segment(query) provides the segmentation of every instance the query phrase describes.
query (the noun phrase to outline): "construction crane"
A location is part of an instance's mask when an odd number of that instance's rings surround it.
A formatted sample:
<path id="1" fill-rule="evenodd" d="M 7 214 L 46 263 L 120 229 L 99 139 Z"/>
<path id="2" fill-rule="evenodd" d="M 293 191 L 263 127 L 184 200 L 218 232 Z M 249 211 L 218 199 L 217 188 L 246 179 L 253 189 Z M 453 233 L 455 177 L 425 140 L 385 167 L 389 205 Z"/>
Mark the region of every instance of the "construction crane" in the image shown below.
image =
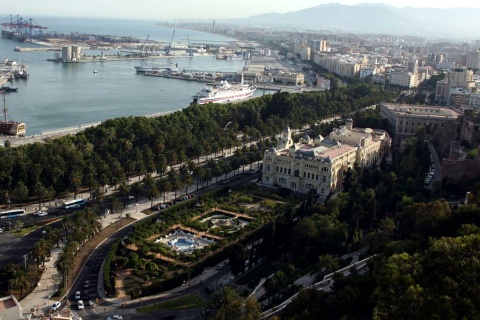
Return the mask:
<path id="1" fill-rule="evenodd" d="M 173 33 L 170 41 L 166 50 L 164 51 L 166 51 L 166 55 L 171 55 L 171 45 L 172 45 L 175 33 L 175 30 L 173 30 Z"/>

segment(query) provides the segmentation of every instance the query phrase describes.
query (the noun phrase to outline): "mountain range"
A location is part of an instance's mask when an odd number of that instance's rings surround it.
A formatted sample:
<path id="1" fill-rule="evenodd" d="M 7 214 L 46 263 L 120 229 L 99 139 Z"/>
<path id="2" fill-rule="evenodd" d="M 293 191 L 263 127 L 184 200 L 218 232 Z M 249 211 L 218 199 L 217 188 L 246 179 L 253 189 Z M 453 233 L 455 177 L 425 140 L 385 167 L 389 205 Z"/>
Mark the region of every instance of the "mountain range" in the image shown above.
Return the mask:
<path id="1" fill-rule="evenodd" d="M 282 14 L 278 13 L 269 13 L 252 16 L 244 19 L 235 19 L 237 23 L 243 23 L 260 26 L 270 26 L 278 28 L 306 30 L 327 30 L 339 32 L 406 35 L 427 37 L 439 39 L 480 39 L 480 18 L 480 9 L 460 8 L 441 9 L 437 8 L 398 8 L 383 4 L 371 4 L 367 3 L 351 6 L 332 3 Z"/>

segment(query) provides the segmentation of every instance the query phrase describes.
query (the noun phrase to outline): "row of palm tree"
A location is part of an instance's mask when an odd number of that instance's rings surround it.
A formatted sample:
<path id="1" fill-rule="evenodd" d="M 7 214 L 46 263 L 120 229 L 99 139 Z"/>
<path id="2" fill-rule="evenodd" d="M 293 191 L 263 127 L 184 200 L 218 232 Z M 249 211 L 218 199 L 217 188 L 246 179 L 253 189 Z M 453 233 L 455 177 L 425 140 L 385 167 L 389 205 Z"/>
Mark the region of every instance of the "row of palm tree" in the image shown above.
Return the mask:
<path id="1" fill-rule="evenodd" d="M 62 239 L 65 241 L 62 250 L 54 264 L 54 265 L 58 272 L 64 275 L 63 279 L 65 288 L 67 288 L 69 279 L 72 275 L 74 265 L 75 257 L 80 247 L 82 246 L 102 230 L 102 225 L 99 220 L 97 215 L 92 210 L 87 208 L 82 212 L 78 212 L 73 215 L 65 216 L 62 220 L 61 229 L 57 229 L 54 233 L 57 237 L 54 239 Z M 48 237 L 51 234 L 47 230 Z"/>

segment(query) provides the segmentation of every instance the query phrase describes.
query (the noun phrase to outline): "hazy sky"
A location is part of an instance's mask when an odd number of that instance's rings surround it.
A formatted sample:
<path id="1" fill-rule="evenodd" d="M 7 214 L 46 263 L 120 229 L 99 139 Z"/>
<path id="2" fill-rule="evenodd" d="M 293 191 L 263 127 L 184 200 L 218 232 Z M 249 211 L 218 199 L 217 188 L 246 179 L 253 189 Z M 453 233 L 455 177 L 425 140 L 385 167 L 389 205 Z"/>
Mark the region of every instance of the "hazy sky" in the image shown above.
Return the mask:
<path id="1" fill-rule="evenodd" d="M 316 6 L 322 4 L 334 2 L 349 5 L 353 5 L 366 2 L 373 3 L 383 3 L 398 7 L 425 7 L 446 8 L 457 7 L 480 8 L 480 1 L 476 0 L 450 1 L 428 0 L 386 0 L 382 1 L 376 0 L 367 1 L 357 0 L 246 0 L 74 0 L 0 0 L 0 23 L 10 14 L 19 15 L 25 18 L 35 18 L 43 16 L 54 16 L 71 17 L 75 16 L 88 17 L 128 18 L 135 19 L 139 18 L 164 20 L 169 19 L 209 19 L 238 18 L 247 17 L 258 14 L 274 12 L 283 13 Z"/>

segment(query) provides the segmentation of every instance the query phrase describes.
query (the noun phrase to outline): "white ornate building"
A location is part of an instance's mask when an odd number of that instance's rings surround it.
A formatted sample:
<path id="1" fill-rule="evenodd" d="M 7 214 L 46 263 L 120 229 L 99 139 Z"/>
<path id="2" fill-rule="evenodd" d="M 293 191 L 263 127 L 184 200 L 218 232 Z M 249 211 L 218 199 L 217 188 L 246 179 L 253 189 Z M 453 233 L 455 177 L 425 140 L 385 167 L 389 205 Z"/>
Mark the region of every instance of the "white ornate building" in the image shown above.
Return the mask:
<path id="1" fill-rule="evenodd" d="M 391 139 L 385 131 L 359 128 L 353 128 L 353 121 L 348 119 L 345 126 L 333 129 L 327 140 L 320 135 L 312 139 L 307 134 L 297 144 L 293 143 L 289 126 L 283 130 L 277 148 L 272 147 L 264 152 L 263 177 L 263 184 L 267 185 L 283 187 L 300 192 L 307 192 L 313 188 L 320 197 L 325 197 L 330 194 L 341 190 L 345 172 L 356 163 L 361 167 L 369 166 L 385 154 L 390 152 Z"/>

